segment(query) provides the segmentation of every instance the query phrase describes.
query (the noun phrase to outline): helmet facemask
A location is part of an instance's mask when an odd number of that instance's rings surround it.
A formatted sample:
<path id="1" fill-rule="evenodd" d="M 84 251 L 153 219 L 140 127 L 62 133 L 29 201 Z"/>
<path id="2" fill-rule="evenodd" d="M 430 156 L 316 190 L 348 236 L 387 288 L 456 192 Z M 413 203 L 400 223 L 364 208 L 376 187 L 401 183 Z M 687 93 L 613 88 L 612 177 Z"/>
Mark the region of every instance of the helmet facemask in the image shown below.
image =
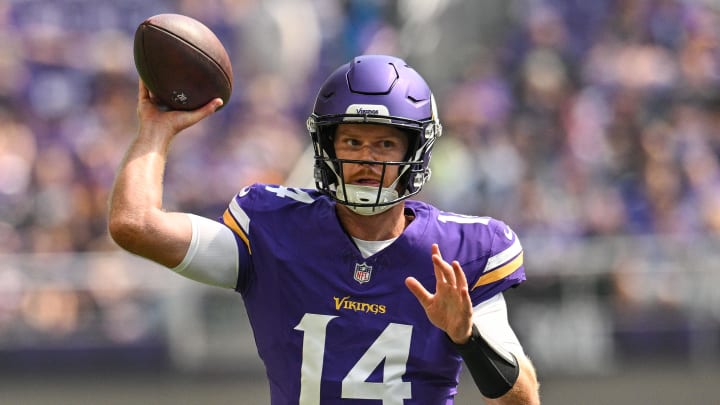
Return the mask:
<path id="1" fill-rule="evenodd" d="M 338 125 L 343 122 L 358 123 L 357 117 L 339 117 L 341 121 L 325 118 L 319 119 L 313 115 L 308 120 L 308 129 L 312 136 L 315 153 L 315 164 L 314 175 L 317 188 L 357 213 L 363 215 L 375 215 L 385 211 L 402 201 L 418 193 L 429 178 L 431 173 L 428 163 L 433 145 L 440 131 L 440 125 L 436 122 L 417 122 L 394 126 L 400 128 L 408 138 L 408 149 L 402 161 L 375 161 L 337 158 L 334 147 L 334 136 Z M 348 164 L 381 166 L 380 182 L 379 186 L 367 186 L 344 183 L 344 167 Z M 365 116 L 361 122 L 365 124 L 386 124 L 390 120 L 386 117 Z M 397 167 L 397 177 L 389 186 L 383 187 L 390 172 L 392 167 Z"/>

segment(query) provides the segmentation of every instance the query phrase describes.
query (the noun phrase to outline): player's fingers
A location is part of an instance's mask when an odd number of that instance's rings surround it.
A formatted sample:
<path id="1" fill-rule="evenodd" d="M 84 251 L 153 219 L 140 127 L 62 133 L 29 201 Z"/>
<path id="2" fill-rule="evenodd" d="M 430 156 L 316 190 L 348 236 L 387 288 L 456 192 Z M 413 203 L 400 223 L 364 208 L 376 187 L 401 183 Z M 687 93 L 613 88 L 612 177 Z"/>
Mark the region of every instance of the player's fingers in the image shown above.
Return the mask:
<path id="1" fill-rule="evenodd" d="M 193 114 L 197 118 L 201 119 L 206 117 L 210 115 L 223 105 L 223 100 L 220 98 L 215 98 L 203 106 L 189 113 Z"/>
<path id="2" fill-rule="evenodd" d="M 211 111 L 215 113 L 218 109 L 224 105 L 224 101 L 220 98 L 215 98 L 208 103 L 207 107 L 213 110 Z"/>
<path id="3" fill-rule="evenodd" d="M 433 244 L 433 248 L 432 249 L 433 253 L 432 258 L 434 266 L 435 275 L 439 283 L 442 282 L 446 283 L 452 286 L 456 285 L 455 275 L 454 275 L 452 267 L 442 257 L 437 244 Z"/>
<path id="4" fill-rule="evenodd" d="M 154 110 L 155 106 L 151 93 L 142 80 L 143 79 L 138 79 L 138 92 L 137 113 L 139 117 L 143 120 Z"/>
<path id="5" fill-rule="evenodd" d="M 193 112 L 198 114 L 196 117 L 198 121 L 207 117 L 211 115 L 217 111 L 223 104 L 223 100 L 220 98 L 215 98 L 199 109 Z"/>
<path id="6" fill-rule="evenodd" d="M 453 261 L 452 266 L 457 288 L 467 288 L 468 286 L 467 280 L 464 272 L 458 261 Z"/>
<path id="7" fill-rule="evenodd" d="M 142 80 L 141 78 L 138 82 L 138 105 L 140 109 L 144 104 L 151 104 L 158 108 L 162 110 L 166 110 L 160 104 L 160 103 L 153 93 L 149 90 Z"/>
<path id="8" fill-rule="evenodd" d="M 141 101 L 149 98 L 149 91 L 145 85 L 142 79 L 138 79 L 138 100 Z"/>
<path id="9" fill-rule="evenodd" d="M 429 303 L 433 296 L 430 292 L 426 290 L 422 284 L 416 279 L 413 277 L 407 277 L 405 280 L 405 285 L 410 291 L 418 300 L 423 307 L 427 307 Z"/>
<path id="10" fill-rule="evenodd" d="M 180 130 L 184 129 L 191 126 L 205 118 L 213 114 L 218 108 L 222 106 L 223 100 L 219 98 L 215 98 L 209 102 L 205 105 L 195 110 L 184 112 L 186 111 L 181 112 L 180 116 L 182 117 L 180 124 Z"/>
<path id="11" fill-rule="evenodd" d="M 434 271 L 437 282 L 439 285 L 441 282 L 445 282 L 445 278 L 441 271 L 438 267 L 438 263 L 442 260 L 442 256 L 439 250 L 438 244 L 432 244 L 431 249 L 431 259 L 433 262 Z"/>
<path id="12" fill-rule="evenodd" d="M 431 247 L 431 254 L 433 255 L 437 255 L 441 257 L 442 257 L 441 253 L 439 249 L 439 245 L 437 243 L 433 243 Z"/>

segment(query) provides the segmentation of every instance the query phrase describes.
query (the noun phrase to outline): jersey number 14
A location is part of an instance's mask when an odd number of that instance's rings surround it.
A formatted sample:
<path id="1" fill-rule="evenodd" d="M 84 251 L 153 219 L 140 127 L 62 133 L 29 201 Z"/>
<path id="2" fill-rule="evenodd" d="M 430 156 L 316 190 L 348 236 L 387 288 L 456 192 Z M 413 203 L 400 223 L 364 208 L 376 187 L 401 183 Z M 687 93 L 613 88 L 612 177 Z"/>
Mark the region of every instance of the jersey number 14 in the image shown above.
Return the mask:
<path id="1" fill-rule="evenodd" d="M 410 347 L 412 326 L 394 323 L 390 323 L 368 349 L 343 379 L 341 398 L 350 399 L 368 399 L 383 400 L 382 405 L 403 405 L 403 399 L 411 398 L 411 383 L 402 381 L 402 377 L 405 373 Z M 307 313 L 302 319 L 295 329 L 303 332 L 303 352 L 301 374 L 300 404 L 307 405 L 320 404 L 321 379 L 324 357 L 327 326 L 336 316 Z M 383 382 L 367 382 L 370 375 L 383 361 Z"/>

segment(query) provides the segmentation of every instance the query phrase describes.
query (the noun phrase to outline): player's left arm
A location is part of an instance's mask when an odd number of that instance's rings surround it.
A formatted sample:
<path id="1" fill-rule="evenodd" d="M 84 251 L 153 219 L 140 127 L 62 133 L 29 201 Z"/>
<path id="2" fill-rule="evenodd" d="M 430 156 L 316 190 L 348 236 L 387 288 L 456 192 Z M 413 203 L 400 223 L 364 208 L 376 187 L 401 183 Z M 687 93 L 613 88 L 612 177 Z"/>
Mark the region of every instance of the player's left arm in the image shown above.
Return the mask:
<path id="1" fill-rule="evenodd" d="M 523 355 L 516 355 L 520 372 L 518 378 L 513 386 L 507 393 L 500 397 L 495 399 L 485 398 L 486 405 L 533 405 L 540 404 L 539 391 L 539 385 L 534 367 L 529 358 Z"/>
<path id="2" fill-rule="evenodd" d="M 502 292 L 473 307 L 473 319 L 478 334 L 482 335 L 487 342 L 491 342 L 498 352 L 506 351 L 505 356 L 511 353 L 517 363 L 519 369 L 518 378 L 510 390 L 498 399 L 485 399 L 487 405 L 518 404 L 532 404 L 539 403 L 537 378 L 535 370 L 531 362 L 525 355 L 523 349 L 508 320 L 507 307 Z"/>
<path id="3" fill-rule="evenodd" d="M 417 279 L 409 276 L 406 280 L 406 286 L 416 297 L 425 310 L 430 321 L 446 333 L 459 350 L 479 389 L 493 404 L 504 405 L 532 405 L 539 404 L 538 384 L 534 368 L 529 360 L 520 352 L 509 354 L 503 349 L 484 338 L 473 321 L 473 307 L 465 274 L 458 261 L 448 263 L 442 258 L 438 245 L 432 244 L 432 257 L 436 279 L 436 287 L 434 295 L 425 289 Z"/>

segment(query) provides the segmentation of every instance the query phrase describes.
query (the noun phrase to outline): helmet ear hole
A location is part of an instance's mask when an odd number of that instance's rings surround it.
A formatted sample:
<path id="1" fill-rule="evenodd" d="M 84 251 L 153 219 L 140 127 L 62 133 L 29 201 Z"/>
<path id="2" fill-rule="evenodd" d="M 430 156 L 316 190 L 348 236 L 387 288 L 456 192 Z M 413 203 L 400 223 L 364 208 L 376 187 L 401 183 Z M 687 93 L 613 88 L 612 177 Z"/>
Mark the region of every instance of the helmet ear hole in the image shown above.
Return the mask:
<path id="1" fill-rule="evenodd" d="M 338 124 L 321 124 L 316 126 L 316 132 L 312 135 L 315 152 L 314 176 L 317 189 L 326 193 L 329 193 L 340 185 L 339 180 L 342 176 L 342 170 L 341 163 L 337 162 L 334 144 L 334 139 Z"/>
<path id="2" fill-rule="evenodd" d="M 315 164 L 314 168 L 314 179 L 316 184 L 316 188 L 321 191 L 328 192 L 336 190 L 339 185 L 338 181 L 338 177 L 330 166 L 335 164 L 330 161 L 323 161 Z"/>
<path id="3" fill-rule="evenodd" d="M 419 131 L 405 128 L 401 128 L 402 132 L 406 135 L 408 142 L 408 147 L 404 159 L 406 161 L 412 160 L 421 144 L 421 139 Z"/>
<path id="4" fill-rule="evenodd" d="M 424 182 L 424 174 L 422 173 L 417 173 L 415 176 L 414 180 L 413 185 L 416 189 L 422 187 L 422 186 Z"/>
<path id="5" fill-rule="evenodd" d="M 319 144 L 322 149 L 329 157 L 333 159 L 336 157 L 334 145 L 334 138 L 337 130 L 338 124 L 334 124 L 332 125 L 322 125 L 318 126 L 317 135 Z"/>

